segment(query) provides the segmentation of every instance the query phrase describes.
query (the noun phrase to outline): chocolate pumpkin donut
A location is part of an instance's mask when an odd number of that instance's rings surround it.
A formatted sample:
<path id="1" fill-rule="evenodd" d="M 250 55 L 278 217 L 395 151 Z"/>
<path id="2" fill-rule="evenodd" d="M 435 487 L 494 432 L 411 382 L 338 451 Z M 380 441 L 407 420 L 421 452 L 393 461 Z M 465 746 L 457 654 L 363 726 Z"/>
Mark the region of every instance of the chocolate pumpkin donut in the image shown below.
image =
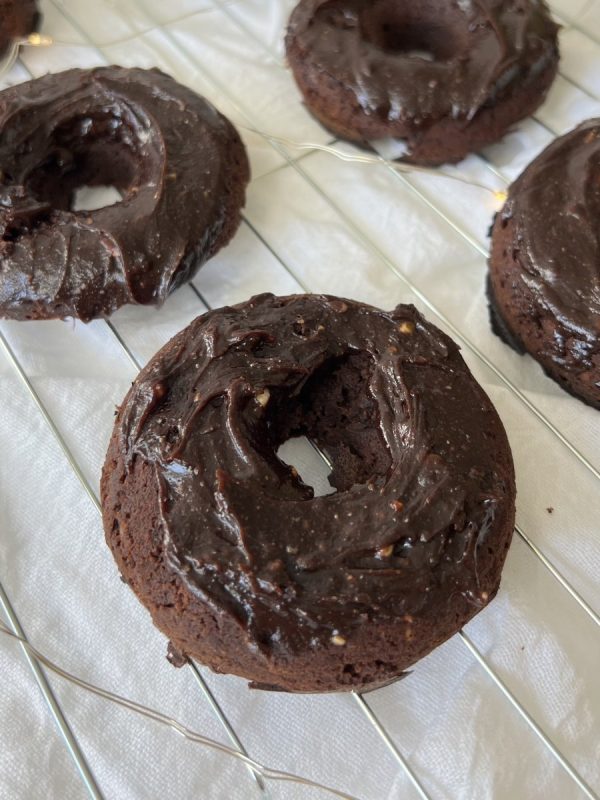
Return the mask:
<path id="1" fill-rule="evenodd" d="M 519 352 L 527 352 L 539 362 L 547 374 L 568 391 L 595 408 L 600 408 L 600 118 L 585 122 L 550 145 L 531 163 L 509 189 L 508 199 L 493 225 L 491 254 L 489 262 L 489 296 L 493 329 Z"/>
<path id="2" fill-rule="evenodd" d="M 73 316 L 85 321 L 108 315 L 124 303 L 161 304 L 176 287 L 191 279 L 199 267 L 229 241 L 239 224 L 249 172 L 245 149 L 234 127 L 206 100 L 157 70 L 129 69 L 112 67 L 51 74 L 0 92 L 0 316 L 16 319 L 46 319 Z M 91 211 L 73 211 L 74 191 L 82 186 L 113 185 L 123 195 L 120 203 Z"/>
<path id="3" fill-rule="evenodd" d="M 28 35 L 36 31 L 40 21 L 40 15 L 37 9 L 37 0 L 0 0 L 0 57 L 4 56 L 7 50 L 15 40 Z"/>
<path id="4" fill-rule="evenodd" d="M 291 16 L 286 39 L 287 58 L 309 111 L 337 136 L 361 143 L 390 137 L 405 140 L 406 160 L 420 165 L 459 161 L 469 153 L 498 140 L 512 124 L 532 113 L 541 104 L 555 76 L 558 62 L 557 26 L 551 19 L 545 2 L 533 0 L 307 0 L 300 0 Z"/>
<path id="5" fill-rule="evenodd" d="M 106 538 L 123 576 L 171 642 L 171 656 L 181 663 L 190 656 L 218 671 L 245 676 L 254 687 L 309 692 L 375 687 L 390 681 L 454 633 L 494 597 L 513 530 L 515 493 L 512 459 L 503 426 L 488 397 L 472 377 L 453 342 L 408 305 L 387 313 L 357 302 L 321 295 L 278 297 L 262 295 L 236 306 L 208 312 L 171 340 L 140 373 L 119 410 L 103 472 L 101 490 Z M 333 463 L 330 481 L 338 492 L 318 497 L 276 453 L 283 441 L 302 434 L 311 438 Z"/>

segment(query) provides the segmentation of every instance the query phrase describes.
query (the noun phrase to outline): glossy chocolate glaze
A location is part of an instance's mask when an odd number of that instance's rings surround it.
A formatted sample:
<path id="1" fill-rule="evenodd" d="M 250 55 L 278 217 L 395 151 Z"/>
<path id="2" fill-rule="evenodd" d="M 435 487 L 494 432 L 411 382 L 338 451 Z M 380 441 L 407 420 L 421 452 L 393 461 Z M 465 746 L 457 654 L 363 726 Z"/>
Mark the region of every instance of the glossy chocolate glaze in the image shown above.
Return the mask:
<path id="1" fill-rule="evenodd" d="M 597 350 L 600 337 L 600 119 L 593 119 L 585 122 L 569 133 L 555 141 L 534 160 L 511 186 L 508 199 L 500 215 L 499 224 L 511 220 L 515 230 L 513 252 L 518 258 L 522 270 L 521 277 L 535 301 L 546 312 L 550 312 L 566 333 L 579 339 L 578 347 L 582 358 L 593 349 Z"/>
<path id="2" fill-rule="evenodd" d="M 495 595 L 514 513 L 514 476 L 504 429 L 489 400 L 468 371 L 455 344 L 409 305 L 387 313 L 359 303 L 321 295 L 278 297 L 263 294 L 240 306 L 213 311 L 197 319 L 158 354 L 138 377 L 120 410 L 116 433 L 120 460 L 131 470 L 138 459 L 152 466 L 160 499 L 161 559 L 190 592 L 210 608 L 212 620 L 226 616 L 242 629 L 248 648 L 274 656 L 299 653 L 322 644 L 344 645 L 360 627 L 434 614 L 456 597 L 466 598 L 476 611 Z M 334 494 L 319 497 L 274 453 L 289 436 L 308 434 L 331 459 Z M 333 406 L 335 414 L 322 425 L 322 410 Z M 112 530 L 112 510 L 106 507 L 107 533 Z"/>
<path id="3" fill-rule="evenodd" d="M 468 124 L 482 107 L 492 105 L 514 86 L 533 80 L 557 58 L 556 34 L 558 27 L 551 19 L 545 3 L 534 0 L 457 0 L 450 2 L 399 0 L 301 0 L 290 18 L 289 33 L 313 65 L 353 90 L 364 112 L 391 121 L 407 121 L 416 127 L 449 117 Z"/>
<path id="4" fill-rule="evenodd" d="M 112 67 L 52 74 L 0 92 L 0 315 L 19 319 L 74 316 L 85 320 L 109 314 L 124 303 L 160 304 L 174 288 L 188 280 L 216 247 L 230 216 L 239 220 L 239 207 L 231 211 L 228 199 L 232 183 L 244 187 L 248 179 L 248 165 L 240 140 L 232 125 L 207 101 L 159 71 Z M 71 211 L 74 191 L 82 185 L 114 185 L 122 194 L 122 202 L 93 211 Z"/>
<path id="5" fill-rule="evenodd" d="M 40 20 L 40 15 L 37 9 L 37 0 L 0 0 L 0 58 L 4 55 L 11 44 L 14 40 L 28 35 L 36 30 Z"/>

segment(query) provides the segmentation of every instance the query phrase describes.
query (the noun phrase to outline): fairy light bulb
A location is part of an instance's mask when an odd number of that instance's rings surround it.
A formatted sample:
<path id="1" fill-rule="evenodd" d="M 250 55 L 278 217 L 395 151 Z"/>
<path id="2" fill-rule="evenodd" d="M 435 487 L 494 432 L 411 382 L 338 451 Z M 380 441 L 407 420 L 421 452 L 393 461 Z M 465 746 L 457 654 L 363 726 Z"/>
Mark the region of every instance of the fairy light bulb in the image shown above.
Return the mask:
<path id="1" fill-rule="evenodd" d="M 32 33 L 24 39 L 24 44 L 35 47 L 45 46 L 49 46 L 53 44 L 53 40 L 51 36 L 44 35 L 37 33 Z"/>

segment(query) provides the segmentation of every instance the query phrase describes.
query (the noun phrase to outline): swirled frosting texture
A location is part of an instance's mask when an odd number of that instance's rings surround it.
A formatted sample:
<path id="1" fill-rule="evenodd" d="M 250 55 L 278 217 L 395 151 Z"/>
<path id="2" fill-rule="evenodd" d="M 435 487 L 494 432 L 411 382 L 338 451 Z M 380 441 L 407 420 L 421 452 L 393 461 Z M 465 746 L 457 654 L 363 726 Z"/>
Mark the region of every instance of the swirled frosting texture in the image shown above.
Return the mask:
<path id="1" fill-rule="evenodd" d="M 511 187 L 507 201 L 501 213 L 501 221 L 512 220 L 523 269 L 522 280 L 544 309 L 550 311 L 566 330 L 591 344 L 598 344 L 600 336 L 600 119 L 587 121 L 549 146 L 524 172 Z"/>
<path id="2" fill-rule="evenodd" d="M 275 669 L 271 682 L 288 689 L 294 680 L 272 666 L 295 657 L 353 645 L 373 626 L 400 631 L 403 644 L 386 665 L 393 674 L 447 636 L 494 595 L 512 530 L 514 487 L 511 458 L 503 428 L 488 398 L 470 375 L 454 343 L 407 305 L 386 313 L 364 305 L 325 296 L 274 297 L 264 294 L 241 306 L 219 310 L 201 317 L 167 346 L 140 375 L 120 410 L 104 480 L 106 534 L 125 576 L 148 605 L 148 586 L 139 585 L 139 556 L 124 557 L 123 509 L 135 502 L 124 499 L 130 477 L 143 464 L 153 472 L 160 510 L 155 542 L 165 573 L 183 585 L 185 594 L 200 599 L 222 630 L 232 626 L 239 631 L 238 658 L 246 650 L 258 663 L 257 669 L 217 665 L 268 682 L 268 669 Z M 274 453 L 288 436 L 308 434 L 332 460 L 334 494 L 319 497 Z M 444 620 L 449 614 L 451 627 L 419 644 L 418 653 L 403 629 L 414 620 Z M 175 628 L 161 625 L 181 649 L 213 664 L 209 645 L 190 647 Z M 131 554 L 142 545 L 130 540 Z"/>
<path id="3" fill-rule="evenodd" d="M 74 316 L 85 320 L 109 314 L 124 303 L 160 304 L 175 287 L 190 279 L 200 265 L 230 238 L 237 226 L 249 170 L 244 149 L 234 128 L 210 103 L 159 71 L 111 67 L 91 70 L 75 70 L 54 74 L 0 92 L 0 315 L 19 319 Z M 74 192 L 81 185 L 113 185 L 123 194 L 121 203 L 91 211 L 72 211 Z"/>

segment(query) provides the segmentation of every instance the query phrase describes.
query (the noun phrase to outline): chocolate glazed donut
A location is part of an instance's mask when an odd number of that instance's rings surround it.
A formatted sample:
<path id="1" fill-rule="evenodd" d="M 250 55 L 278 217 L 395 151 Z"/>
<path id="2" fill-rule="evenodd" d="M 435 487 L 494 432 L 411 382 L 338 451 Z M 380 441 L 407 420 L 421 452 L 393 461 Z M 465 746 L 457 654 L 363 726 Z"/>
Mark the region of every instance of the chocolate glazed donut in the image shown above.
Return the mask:
<path id="1" fill-rule="evenodd" d="M 546 373 L 568 391 L 595 408 L 600 408 L 600 118 L 585 122 L 569 133 L 555 141 L 534 160 L 511 186 L 504 208 L 496 217 L 492 235 L 492 246 L 489 264 L 489 295 L 493 329 L 519 352 L 529 352 L 542 366 Z"/>
<path id="2" fill-rule="evenodd" d="M 112 67 L 52 74 L 0 92 L 0 316 L 16 319 L 45 319 L 72 316 L 85 320 L 108 315 L 124 303 L 159 304 L 178 286 L 191 279 L 200 266 L 230 240 L 239 224 L 249 172 L 245 149 L 234 127 L 206 100 L 159 71 Z M 122 202 L 93 211 L 72 211 L 75 190 L 84 185 L 114 185 L 122 194 Z"/>
<path id="3" fill-rule="evenodd" d="M 37 0 L 0 0 L 0 58 L 4 55 L 14 40 L 27 36 L 37 30 L 41 17 L 37 9 Z"/>
<path id="4" fill-rule="evenodd" d="M 307 0 L 300 0 L 291 16 L 286 41 L 287 58 L 309 110 L 337 136 L 361 143 L 391 137 L 405 140 L 407 161 L 423 164 L 460 161 L 465 155 L 499 139 L 511 125 L 532 113 L 540 105 L 556 74 L 558 62 L 557 25 L 552 21 L 545 3 L 535 0 Z"/>
<path id="5" fill-rule="evenodd" d="M 488 397 L 471 376 L 454 343 L 409 305 L 388 313 L 348 300 L 316 295 L 277 297 L 262 295 L 240 305 L 206 313 L 168 343 L 141 372 L 120 409 L 104 467 L 101 490 L 106 536 L 123 576 L 172 642 L 172 656 L 196 658 L 216 670 L 244 676 L 256 687 L 306 692 L 375 687 L 391 680 L 454 633 L 494 597 L 513 530 L 515 490 L 512 460 L 504 429 Z M 276 453 L 281 442 L 306 434 L 326 453 L 333 465 L 330 481 L 338 492 L 318 497 Z"/>

